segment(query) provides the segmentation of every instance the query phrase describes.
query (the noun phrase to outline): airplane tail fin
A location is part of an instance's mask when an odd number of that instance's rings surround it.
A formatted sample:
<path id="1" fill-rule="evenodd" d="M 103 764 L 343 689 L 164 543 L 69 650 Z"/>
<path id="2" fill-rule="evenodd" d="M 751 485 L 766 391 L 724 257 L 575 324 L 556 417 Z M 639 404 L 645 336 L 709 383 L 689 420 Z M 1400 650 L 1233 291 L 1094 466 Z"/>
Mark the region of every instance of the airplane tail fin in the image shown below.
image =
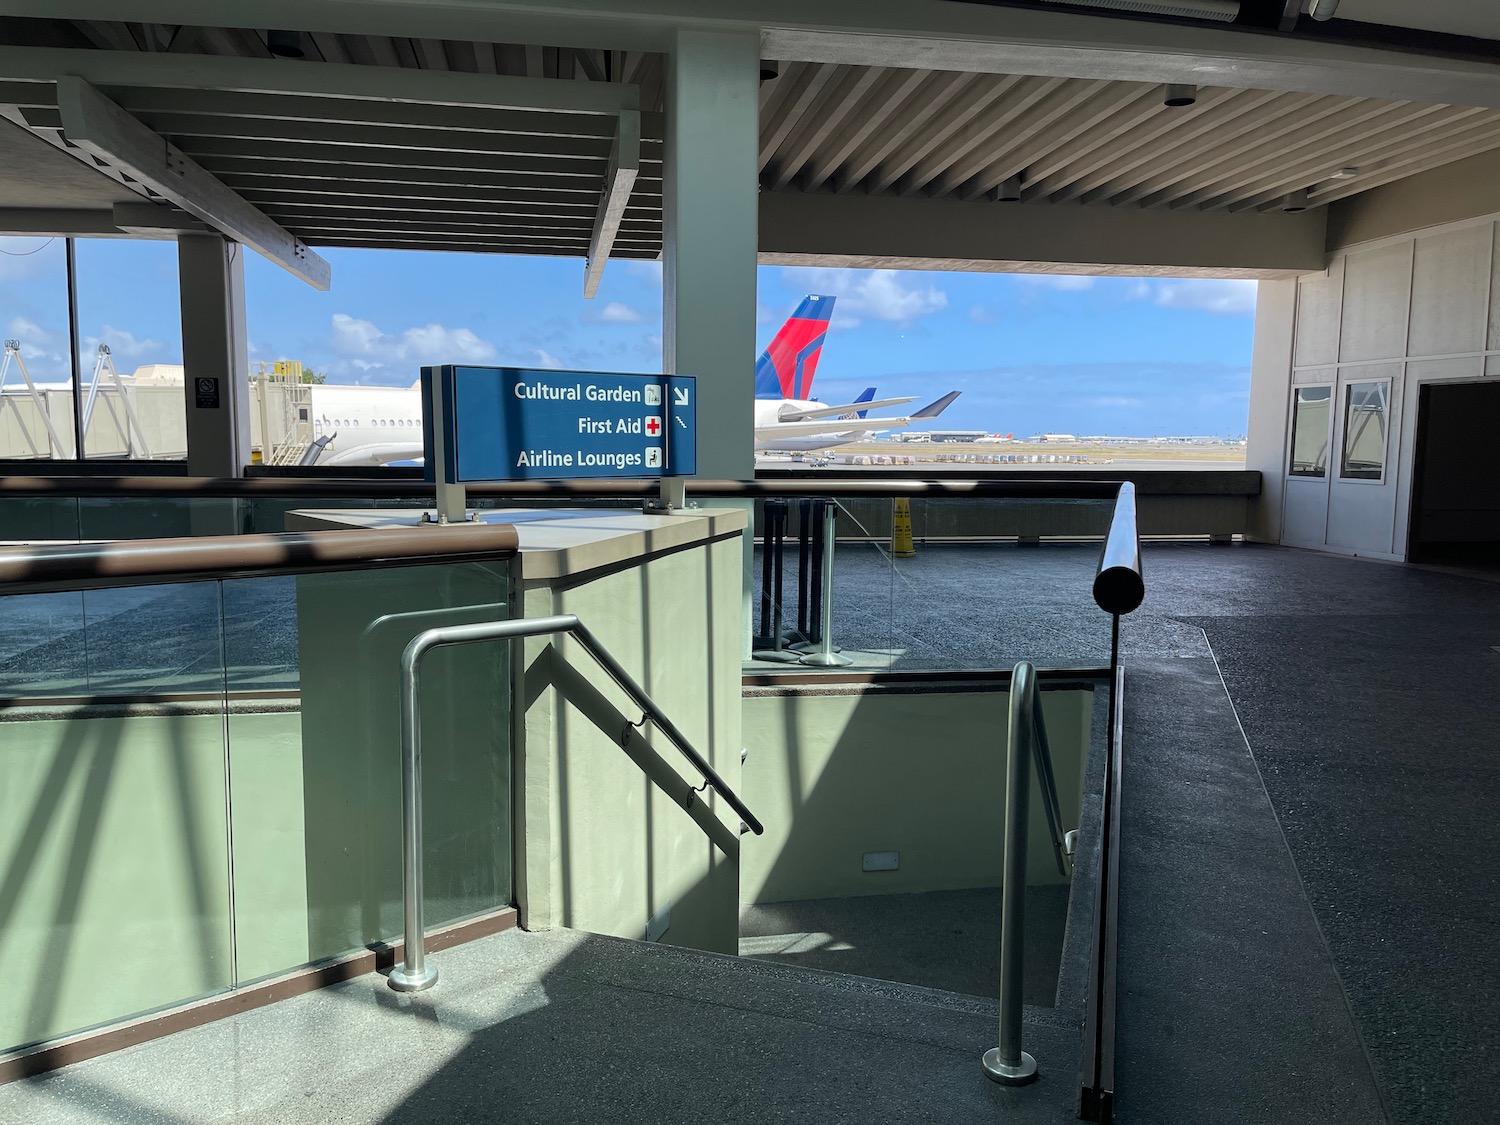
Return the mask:
<path id="1" fill-rule="evenodd" d="M 940 415 L 953 401 L 957 399 L 962 392 L 954 391 L 946 394 L 939 399 L 915 412 L 910 417 L 914 419 L 923 419 L 934 418 Z"/>
<path id="2" fill-rule="evenodd" d="M 876 387 L 869 387 L 853 400 L 854 404 L 871 402 L 875 399 Z M 868 409 L 851 412 L 841 416 L 844 419 L 863 419 L 867 417 Z"/>
<path id="3" fill-rule="evenodd" d="M 834 296 L 807 295 L 779 330 L 756 363 L 755 398 L 811 400 L 813 380 L 835 302 Z"/>

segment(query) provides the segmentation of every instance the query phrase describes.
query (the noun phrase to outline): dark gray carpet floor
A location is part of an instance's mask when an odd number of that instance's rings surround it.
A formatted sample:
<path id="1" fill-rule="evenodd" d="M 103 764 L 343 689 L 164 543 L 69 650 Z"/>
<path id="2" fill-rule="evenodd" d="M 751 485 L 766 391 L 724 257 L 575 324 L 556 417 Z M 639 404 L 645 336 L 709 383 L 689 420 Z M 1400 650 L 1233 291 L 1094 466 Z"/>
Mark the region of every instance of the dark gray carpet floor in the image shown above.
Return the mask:
<path id="1" fill-rule="evenodd" d="M 1227 1101 L 1212 1120 L 1380 1120 L 1383 1113 L 1344 1081 L 1360 1069 L 1347 1052 L 1321 1060 L 1314 1051 L 1268 1057 L 1255 1032 L 1297 1045 L 1318 1028 L 1330 1035 L 1338 1016 L 1311 956 L 1324 938 L 1390 1121 L 1425 1125 L 1497 1120 L 1494 1091 L 1500 1082 L 1500 654 L 1500 585 L 1480 578 L 1274 548 L 1147 547 L 1148 603 L 1124 631 L 1128 666 L 1138 671 L 1127 698 L 1152 712 L 1132 715 L 1134 772 L 1127 782 L 1126 830 L 1157 854 L 1136 856 L 1135 882 L 1159 868 L 1138 892 L 1153 908 L 1133 921 L 1131 958 L 1122 950 L 1122 989 L 1157 945 L 1170 952 L 1183 917 L 1206 921 L 1200 969 L 1181 962 L 1173 989 L 1181 999 L 1223 985 L 1222 1013 L 1199 1012 L 1199 1023 L 1162 1029 L 1160 1037 L 1231 1076 L 1273 1065 L 1297 1068 L 1266 1087 L 1308 1088 L 1301 1115 L 1224 1086 Z M 1285 880 L 1278 876 L 1268 819 L 1252 815 L 1261 780 L 1320 933 L 1292 943 L 1304 956 L 1259 964 L 1235 941 L 1235 926 L 1252 939 L 1257 918 L 1271 934 L 1294 920 Z M 1223 692 L 1209 655 L 1189 657 L 1173 625 L 1203 628 L 1254 755 L 1250 762 L 1227 708 L 1212 705 Z M 1162 1065 L 1122 1039 L 1121 1120 L 1160 1120 L 1130 1114 L 1131 1094 Z"/>

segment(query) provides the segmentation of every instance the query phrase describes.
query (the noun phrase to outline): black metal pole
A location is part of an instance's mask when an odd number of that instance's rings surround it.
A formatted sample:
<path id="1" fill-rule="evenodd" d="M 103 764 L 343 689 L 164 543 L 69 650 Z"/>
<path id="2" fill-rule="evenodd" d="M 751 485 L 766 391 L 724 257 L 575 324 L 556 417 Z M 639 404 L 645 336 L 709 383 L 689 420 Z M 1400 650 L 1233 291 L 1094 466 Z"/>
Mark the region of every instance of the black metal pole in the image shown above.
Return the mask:
<path id="1" fill-rule="evenodd" d="M 808 610 L 809 590 L 809 571 L 811 536 L 811 514 L 813 502 L 811 498 L 801 498 L 799 502 L 798 579 L 798 602 L 797 631 L 800 640 L 805 641 L 809 638 Z"/>
<path id="2" fill-rule="evenodd" d="M 70 237 L 65 240 L 67 303 L 69 326 L 69 350 L 72 381 L 73 415 L 75 439 L 75 460 L 83 460 L 85 453 L 84 432 L 81 403 L 81 367 L 79 351 L 81 339 L 79 334 L 75 240 Z"/>
<path id="3" fill-rule="evenodd" d="M 762 590 L 757 641 L 770 635 L 772 614 L 771 603 L 771 587 L 773 570 L 772 555 L 772 512 L 774 501 L 763 502 L 761 511 L 762 517 L 762 561 L 761 574 Z"/>
<path id="4" fill-rule="evenodd" d="M 773 601 L 771 607 L 770 637 L 772 650 L 778 652 L 782 650 L 784 642 L 783 631 L 784 568 L 785 540 L 788 504 L 783 500 L 767 501 L 768 524 L 772 534 L 771 552 L 773 557 L 772 578 Z"/>

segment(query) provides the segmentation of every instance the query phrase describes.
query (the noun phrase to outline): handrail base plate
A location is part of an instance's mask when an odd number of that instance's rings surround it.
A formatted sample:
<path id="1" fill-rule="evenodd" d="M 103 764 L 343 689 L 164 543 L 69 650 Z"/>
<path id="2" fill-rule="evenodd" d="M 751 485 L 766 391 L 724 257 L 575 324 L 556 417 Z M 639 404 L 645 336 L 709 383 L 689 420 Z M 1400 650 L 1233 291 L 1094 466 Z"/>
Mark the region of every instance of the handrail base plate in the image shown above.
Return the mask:
<path id="1" fill-rule="evenodd" d="M 428 989 L 436 984 L 439 972 L 435 966 L 427 965 L 417 973 L 409 973 L 404 965 L 397 964 L 388 975 L 388 987 L 400 992 L 416 992 Z"/>
<path id="2" fill-rule="evenodd" d="M 996 1082 L 1009 1085 L 1023 1085 L 1035 1080 L 1037 1073 L 1037 1065 L 1035 1059 L 1027 1052 L 1021 1052 L 1019 1065 L 1012 1066 L 1001 1061 L 999 1047 L 987 1050 L 982 1060 L 982 1067 L 987 1077 Z"/>

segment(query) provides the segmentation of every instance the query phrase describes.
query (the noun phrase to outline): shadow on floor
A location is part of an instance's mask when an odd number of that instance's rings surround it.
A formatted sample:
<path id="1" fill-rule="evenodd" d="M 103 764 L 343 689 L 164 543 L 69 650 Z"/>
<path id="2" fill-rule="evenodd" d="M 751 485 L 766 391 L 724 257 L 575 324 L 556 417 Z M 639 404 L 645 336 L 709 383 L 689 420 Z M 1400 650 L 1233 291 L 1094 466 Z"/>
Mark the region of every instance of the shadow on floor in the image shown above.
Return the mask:
<path id="1" fill-rule="evenodd" d="M 795 966 L 917 985 L 976 996 L 996 997 L 999 990 L 1000 892 L 998 888 L 823 899 L 753 905 L 742 908 L 740 955 Z M 1068 885 L 1027 888 L 1024 1003 L 1048 1008 L 1055 1004 L 1068 907 Z"/>

